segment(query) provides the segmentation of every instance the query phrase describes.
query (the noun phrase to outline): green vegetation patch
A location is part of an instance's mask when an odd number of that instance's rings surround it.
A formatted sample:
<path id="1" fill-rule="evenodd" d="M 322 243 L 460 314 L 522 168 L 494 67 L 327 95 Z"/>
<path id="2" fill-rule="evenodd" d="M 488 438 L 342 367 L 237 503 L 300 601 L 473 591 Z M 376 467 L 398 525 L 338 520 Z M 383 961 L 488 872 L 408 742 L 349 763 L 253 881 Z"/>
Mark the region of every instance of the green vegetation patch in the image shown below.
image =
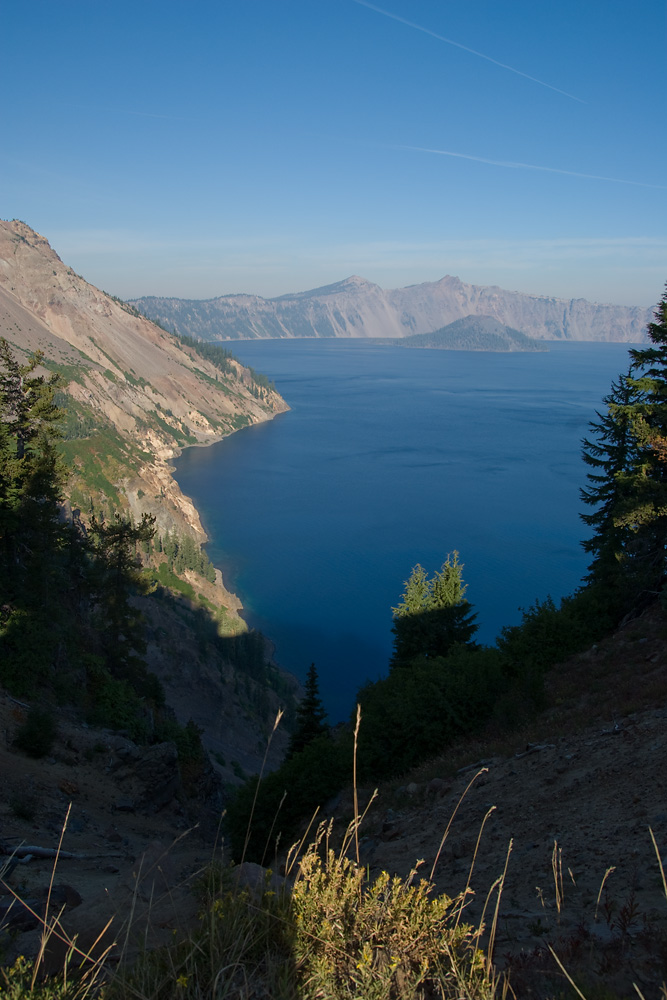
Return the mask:
<path id="1" fill-rule="evenodd" d="M 152 388 L 146 379 L 140 376 L 136 376 L 130 372 L 124 370 L 123 374 L 127 382 L 135 387 L 146 388 L 144 387 Z"/>
<path id="2" fill-rule="evenodd" d="M 108 426 L 108 421 L 97 411 L 91 407 L 81 403 L 65 392 L 57 391 L 54 395 L 54 403 L 62 410 L 64 415 L 60 425 L 61 434 L 64 440 L 71 441 L 87 438 L 94 434 L 99 433 L 102 428 Z"/>
<path id="3" fill-rule="evenodd" d="M 152 423 L 154 427 L 159 428 L 162 432 L 169 439 L 175 440 L 179 446 L 195 443 L 197 439 L 181 428 L 175 427 L 168 423 L 155 409 L 147 413 L 146 418 L 146 423 Z M 171 411 L 164 411 L 171 414 Z"/>
<path id="4" fill-rule="evenodd" d="M 166 562 L 161 562 L 156 571 L 156 577 L 158 581 L 162 586 L 177 592 L 181 594 L 189 600 L 195 603 L 198 598 L 194 589 L 188 582 L 183 580 L 172 571 Z"/>
<path id="5" fill-rule="evenodd" d="M 131 473 L 136 473 L 140 465 L 151 457 L 126 440 L 109 424 L 105 429 L 92 434 L 88 438 L 67 440 L 60 443 L 60 448 L 66 461 L 73 468 L 72 496 L 78 503 L 86 493 L 94 497 L 100 494 L 104 495 L 116 508 L 121 509 L 124 505 L 117 483 Z"/>
<path id="6" fill-rule="evenodd" d="M 102 354 L 103 354 L 114 368 L 117 368 L 117 362 L 98 344 L 94 337 L 90 336 L 89 338 L 90 340 L 100 352 Z"/>
<path id="7" fill-rule="evenodd" d="M 137 308 L 126 302 L 120 298 L 105 291 L 104 294 L 128 314 L 138 318 L 144 318 Z"/>
<path id="8" fill-rule="evenodd" d="M 57 362 L 51 359 L 45 357 L 40 362 L 41 366 L 50 372 L 60 374 L 65 385 L 71 382 L 76 382 L 81 385 L 85 385 L 86 366 L 72 363 Z M 82 354 L 82 357 L 89 361 L 86 356 Z"/>
<path id="9" fill-rule="evenodd" d="M 193 350 L 212 364 L 223 373 L 238 377 L 233 362 L 245 367 L 249 373 L 254 386 L 267 391 L 275 391 L 275 385 L 264 374 L 258 373 L 251 367 L 242 363 L 229 349 L 221 347 L 220 345 L 198 340 L 188 336 L 179 334 L 178 336 L 182 343 Z M 201 376 L 221 388 L 219 383 L 197 370 Z"/>

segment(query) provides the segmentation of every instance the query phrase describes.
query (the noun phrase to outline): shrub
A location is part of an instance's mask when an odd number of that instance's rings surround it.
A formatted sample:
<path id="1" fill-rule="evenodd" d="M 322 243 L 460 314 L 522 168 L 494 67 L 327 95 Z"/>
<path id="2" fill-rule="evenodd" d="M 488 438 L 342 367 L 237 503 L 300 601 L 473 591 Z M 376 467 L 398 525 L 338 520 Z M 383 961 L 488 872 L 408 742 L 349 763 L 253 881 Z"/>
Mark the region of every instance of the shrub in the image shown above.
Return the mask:
<path id="1" fill-rule="evenodd" d="M 45 756 L 50 752 L 57 734 L 57 726 L 54 716 L 49 710 L 35 706 L 32 706 L 29 711 L 25 722 L 19 727 L 14 741 L 14 745 L 28 755 L 34 758 L 40 758 Z"/>
<path id="2" fill-rule="evenodd" d="M 358 693 L 364 722 L 361 732 L 359 750 L 359 765 L 362 779 L 375 781 L 401 773 L 423 761 L 438 754 L 458 737 L 482 727 L 490 717 L 498 698 L 508 687 L 505 658 L 495 649 L 456 646 L 448 657 L 418 658 L 410 663 L 392 670 L 388 677 L 367 685 Z"/>
<path id="3" fill-rule="evenodd" d="M 306 985 L 303 997 L 362 997 L 366 1000 L 394 1000 L 398 998 L 472 998 L 491 997 L 494 991 L 486 972 L 486 963 L 473 929 L 459 921 L 463 898 L 451 899 L 445 895 L 433 896 L 431 883 L 417 879 L 417 868 L 404 880 L 382 872 L 372 881 L 365 870 L 342 852 L 338 855 L 330 848 L 321 853 L 324 827 L 301 861 L 293 891 L 291 911 L 295 929 L 294 958 Z"/>
<path id="4" fill-rule="evenodd" d="M 542 672 L 557 663 L 565 660 L 599 638 L 615 623 L 598 591 L 592 586 L 562 599 L 558 607 L 549 595 L 542 603 L 538 600 L 523 612 L 523 620 L 518 626 L 504 626 L 497 641 L 497 646 L 513 665 L 513 673 L 518 676 L 536 671 Z"/>
<path id="5" fill-rule="evenodd" d="M 495 990 L 486 959 L 478 947 L 478 933 L 461 921 L 462 897 L 433 896 L 431 884 L 417 880 L 415 870 L 404 880 L 383 873 L 373 880 L 342 851 L 338 856 L 324 842 L 329 829 L 322 828 L 299 862 L 293 892 L 276 891 L 269 874 L 252 892 L 239 886 L 234 871 L 212 865 L 198 928 L 187 938 L 142 957 L 132 970 L 124 971 L 111 985 L 111 997 L 179 997 L 183 1000 L 199 1000 L 203 997 L 270 997 L 274 1000 L 352 1000 L 455 1000 L 491 1000 Z"/>

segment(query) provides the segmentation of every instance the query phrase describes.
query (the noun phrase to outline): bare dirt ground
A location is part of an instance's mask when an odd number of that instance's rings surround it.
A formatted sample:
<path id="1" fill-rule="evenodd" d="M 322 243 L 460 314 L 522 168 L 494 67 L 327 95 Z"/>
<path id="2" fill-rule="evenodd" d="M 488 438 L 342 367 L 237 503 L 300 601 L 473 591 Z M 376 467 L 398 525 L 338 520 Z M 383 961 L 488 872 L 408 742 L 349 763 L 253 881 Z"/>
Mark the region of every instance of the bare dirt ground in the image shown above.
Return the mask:
<path id="1" fill-rule="evenodd" d="M 190 887 L 215 852 L 215 815 L 182 795 L 171 743 L 141 751 L 121 735 L 86 727 L 60 714 L 58 738 L 49 757 L 34 761 L 11 746 L 16 730 L 25 717 L 25 709 L 7 697 L 0 697 L 0 846 L 6 851 L 34 846 L 50 850 L 57 849 L 64 829 L 50 913 L 57 913 L 64 905 L 63 923 L 71 933 L 79 934 L 82 948 L 92 943 L 109 918 L 115 918 L 104 942 L 118 942 L 113 952 L 133 951 L 144 937 L 147 915 L 150 911 L 149 943 L 166 943 L 174 932 L 192 925 L 198 906 Z M 29 861 L 0 854 L 0 872 L 5 864 L 4 884 L 0 884 L 0 944 L 0 962 L 6 963 L 18 954 L 35 953 L 39 935 L 38 921 L 16 902 L 7 914 L 15 892 L 37 912 L 42 914 L 54 863 L 52 859 L 33 856 Z"/>
<path id="2" fill-rule="evenodd" d="M 414 780 L 384 791 L 371 813 L 363 857 L 373 873 L 382 869 L 405 876 L 416 859 L 425 859 L 419 873 L 428 878 L 449 822 L 454 817 L 435 869 L 434 880 L 438 890 L 454 897 L 469 885 L 472 893 L 464 918 L 477 926 L 486 905 L 485 924 L 490 928 L 498 896 L 492 886 L 507 867 L 498 914 L 494 956 L 499 967 L 509 968 L 517 996 L 566 996 L 568 984 L 548 951 L 551 945 L 571 973 L 587 983 L 587 996 L 634 996 L 633 981 L 648 997 L 663 997 L 659 987 L 667 980 L 667 902 L 651 828 L 663 859 L 667 861 L 667 637 L 665 613 L 655 608 L 595 648 L 555 669 L 548 682 L 553 707 L 519 737 L 463 747 L 412 776 Z M 476 779 L 456 810 L 465 789 L 477 773 Z"/>

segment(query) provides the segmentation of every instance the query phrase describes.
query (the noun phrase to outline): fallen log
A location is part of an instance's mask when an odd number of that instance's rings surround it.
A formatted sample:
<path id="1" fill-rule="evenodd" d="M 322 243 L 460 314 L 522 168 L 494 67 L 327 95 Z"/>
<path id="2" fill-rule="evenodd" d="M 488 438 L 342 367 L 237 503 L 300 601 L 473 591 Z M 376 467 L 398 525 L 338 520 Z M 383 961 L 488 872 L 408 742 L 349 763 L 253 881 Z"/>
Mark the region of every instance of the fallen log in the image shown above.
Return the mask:
<path id="1" fill-rule="evenodd" d="M 27 846 L 12 847 L 4 844 L 0 844 L 0 855 L 9 855 L 21 859 L 25 858 L 29 855 L 36 858 L 41 858 L 52 859 L 57 858 L 83 860 L 91 856 L 50 848 L 45 848 L 31 845 Z"/>

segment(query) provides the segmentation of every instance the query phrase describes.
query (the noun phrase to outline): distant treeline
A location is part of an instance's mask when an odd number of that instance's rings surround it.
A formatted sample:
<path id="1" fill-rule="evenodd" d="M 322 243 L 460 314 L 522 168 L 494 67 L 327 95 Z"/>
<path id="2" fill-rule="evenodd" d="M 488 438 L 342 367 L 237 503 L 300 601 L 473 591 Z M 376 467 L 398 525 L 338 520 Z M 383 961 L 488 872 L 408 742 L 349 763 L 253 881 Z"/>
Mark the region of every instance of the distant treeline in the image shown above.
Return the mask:
<path id="1" fill-rule="evenodd" d="M 247 369 L 254 385 L 268 391 L 275 391 L 275 385 L 264 374 L 258 373 L 250 366 L 243 363 L 228 349 L 216 344 L 198 340 L 188 336 L 176 333 L 176 335 L 183 344 L 193 350 L 212 364 L 224 374 L 236 373 L 231 361 L 239 364 Z"/>

